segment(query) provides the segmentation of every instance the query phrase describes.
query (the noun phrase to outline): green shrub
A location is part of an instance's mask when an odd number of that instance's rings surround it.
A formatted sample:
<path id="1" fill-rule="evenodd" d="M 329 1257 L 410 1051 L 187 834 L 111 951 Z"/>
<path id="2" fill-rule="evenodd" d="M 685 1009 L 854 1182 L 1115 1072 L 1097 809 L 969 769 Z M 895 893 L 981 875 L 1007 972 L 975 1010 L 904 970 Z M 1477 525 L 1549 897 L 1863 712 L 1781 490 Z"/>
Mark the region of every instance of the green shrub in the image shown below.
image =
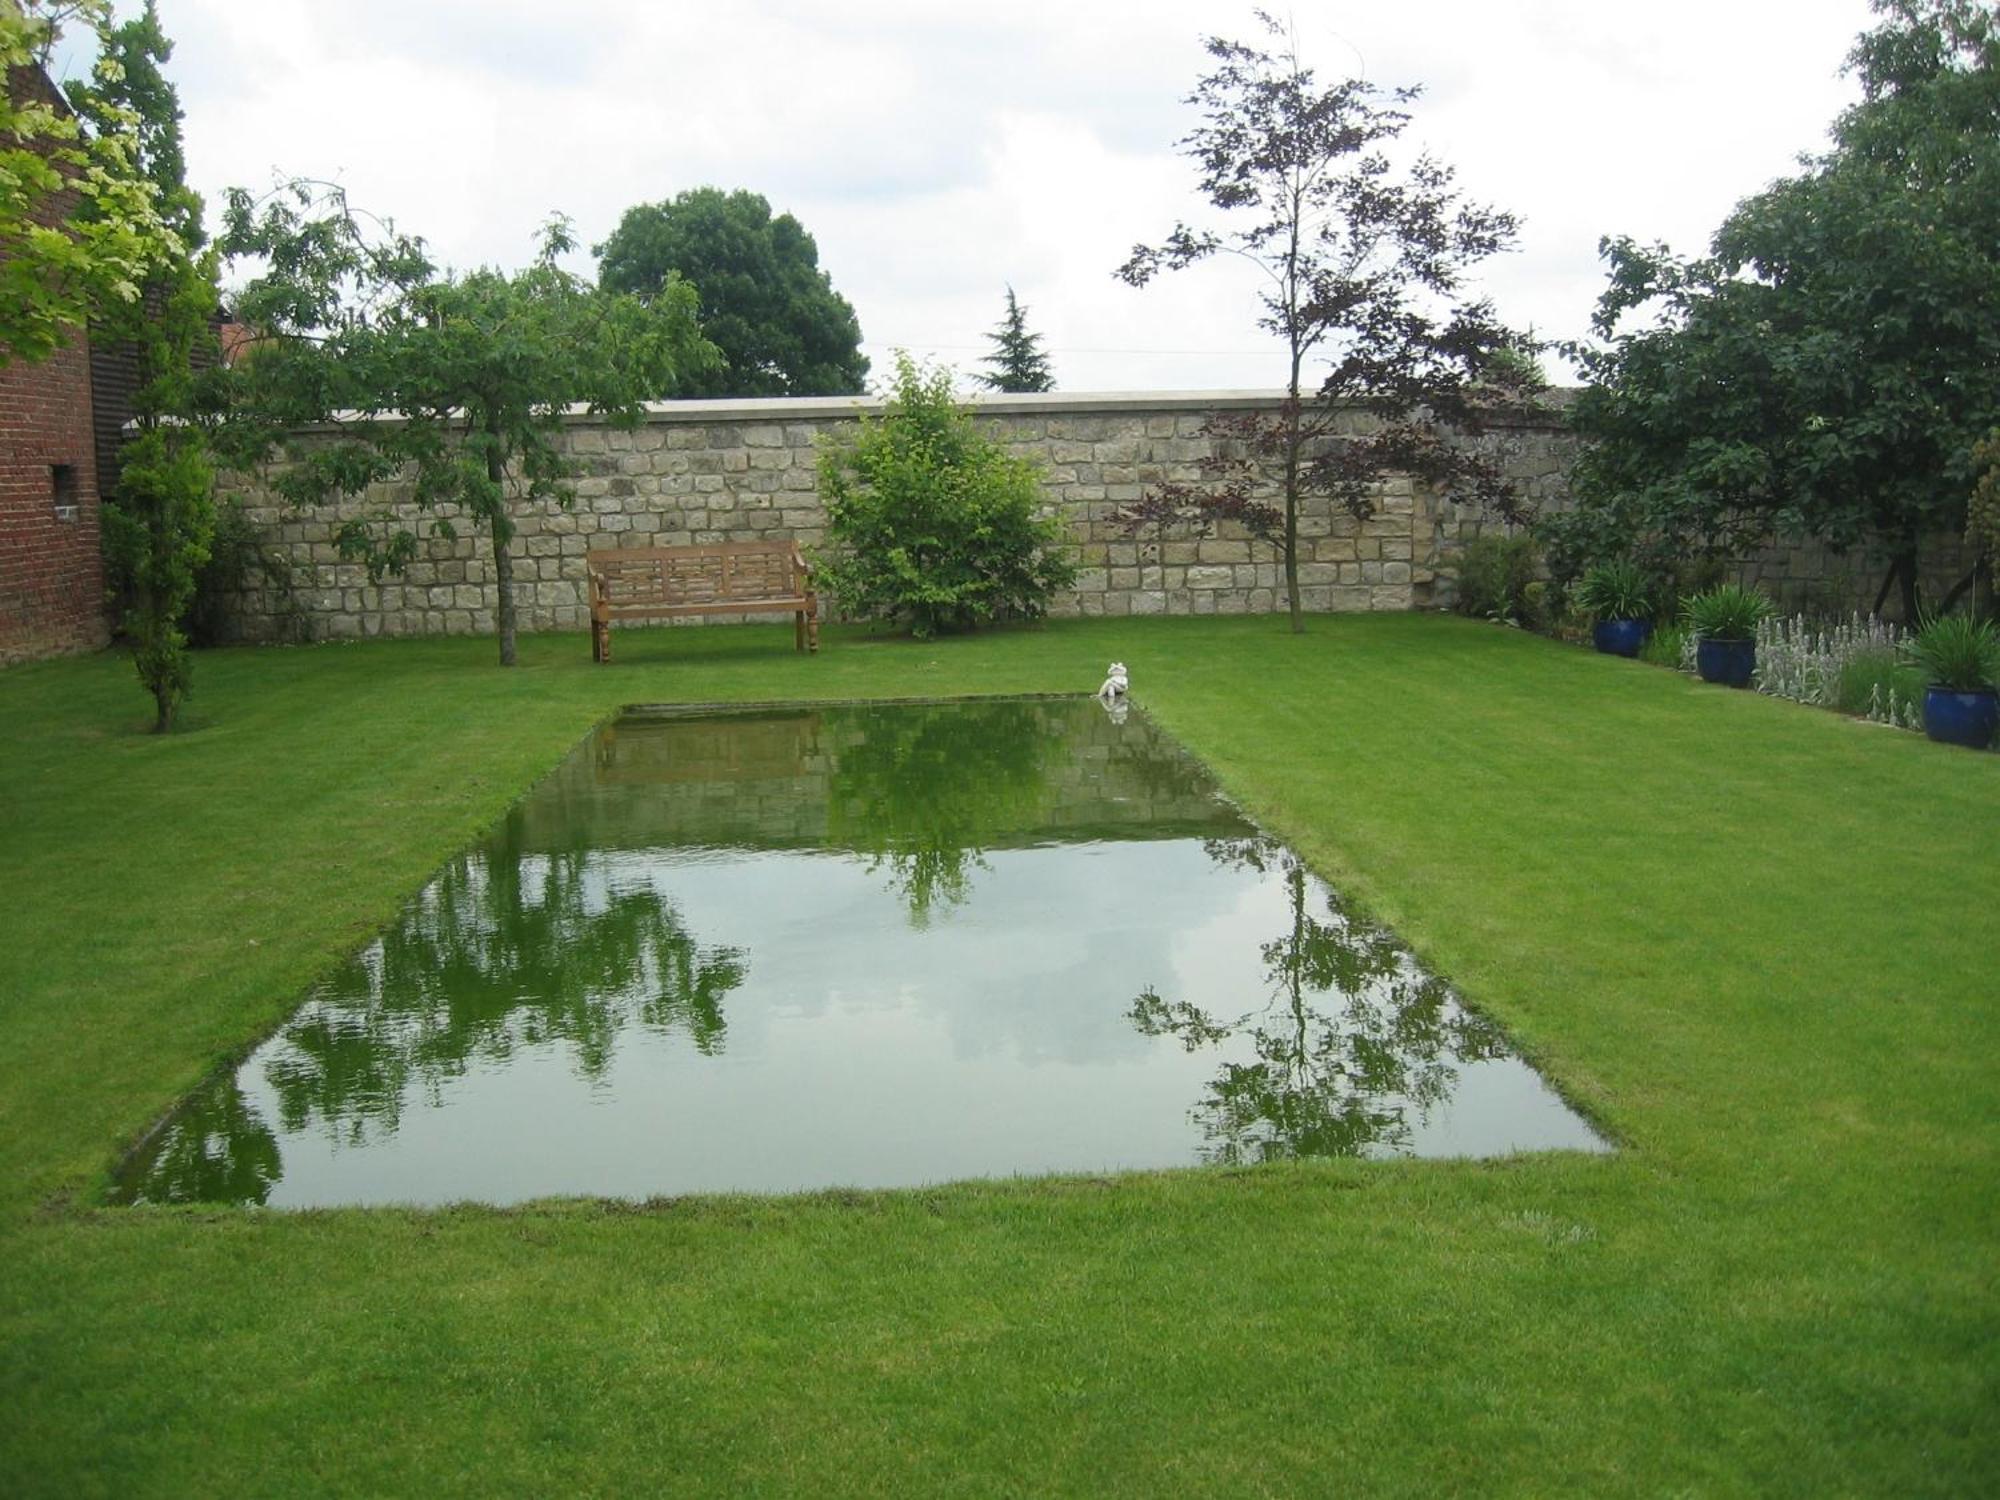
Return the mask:
<path id="1" fill-rule="evenodd" d="M 1684 622 L 1698 638 L 1721 641 L 1745 641 L 1754 639 L 1758 625 L 1771 616 L 1775 606 L 1761 590 L 1726 583 L 1689 597 L 1683 603 L 1681 613 Z"/>
<path id="2" fill-rule="evenodd" d="M 1968 615 L 1934 616 L 1923 621 L 1917 631 L 1903 642 L 1903 651 L 1921 669 L 1927 683 L 1962 692 L 1995 687 L 2000 681 L 2000 633 L 1990 621 L 1976 620 Z"/>
<path id="3" fill-rule="evenodd" d="M 1529 626 L 1539 625 L 1548 618 L 1547 585 L 1541 580 L 1541 556 L 1533 536 L 1522 533 L 1503 536 L 1480 536 L 1464 545 L 1449 570 L 1457 585 L 1453 608 L 1461 614 Z"/>
<path id="4" fill-rule="evenodd" d="M 1926 684 L 1924 673 L 1893 648 L 1868 648 L 1855 654 L 1839 668 L 1832 705 L 1843 713 L 1866 717 L 1874 707 L 1890 702 L 1911 703 L 1920 701 Z"/>
<path id="5" fill-rule="evenodd" d="M 1652 612 L 1652 586 L 1648 575 L 1632 561 L 1617 560 L 1597 564 L 1586 572 L 1571 594 L 1576 607 L 1596 621 L 1648 619 Z"/>
<path id="6" fill-rule="evenodd" d="M 980 434 L 953 396 L 949 370 L 922 371 L 908 355 L 898 353 L 893 393 L 881 418 L 862 417 L 858 436 L 821 453 L 818 482 L 828 517 L 829 548 L 814 558 L 822 585 L 846 616 L 899 622 L 917 637 L 970 629 L 998 619 L 1040 617 L 1054 593 L 1073 584 L 1076 569 L 1062 551 L 1068 537 L 1060 519 L 1043 511 L 1038 469 Z"/>

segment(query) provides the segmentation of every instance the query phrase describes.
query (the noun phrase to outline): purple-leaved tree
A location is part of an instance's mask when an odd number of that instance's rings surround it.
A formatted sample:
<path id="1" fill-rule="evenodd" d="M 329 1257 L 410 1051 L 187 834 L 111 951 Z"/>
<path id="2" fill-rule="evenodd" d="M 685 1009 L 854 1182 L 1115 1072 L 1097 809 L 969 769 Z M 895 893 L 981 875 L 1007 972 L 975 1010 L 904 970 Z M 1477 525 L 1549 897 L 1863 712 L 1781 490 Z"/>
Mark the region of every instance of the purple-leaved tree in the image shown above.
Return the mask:
<path id="1" fill-rule="evenodd" d="M 1200 193 L 1228 222 L 1220 231 L 1178 225 L 1160 246 L 1138 246 L 1116 274 L 1134 287 L 1222 252 L 1248 260 L 1265 275 L 1258 325 L 1284 341 L 1288 362 L 1285 398 L 1277 412 L 1216 413 L 1205 427 L 1215 446 L 1198 482 L 1156 485 L 1122 515 L 1131 531 L 1183 525 L 1202 532 L 1227 519 L 1276 549 L 1283 565 L 1292 630 L 1303 630 L 1299 584 L 1300 501 L 1321 494 L 1363 520 L 1373 513 L 1382 479 L 1403 474 L 1516 519 L 1520 500 L 1492 457 L 1464 441 L 1496 407 L 1519 408 L 1541 388 L 1534 340 L 1501 324 L 1490 302 L 1464 294 L 1467 269 L 1513 245 L 1518 225 L 1513 215 L 1462 199 L 1451 168 L 1424 154 L 1399 167 L 1390 155 L 1418 89 L 1381 90 L 1358 78 L 1323 87 L 1302 61 L 1292 30 L 1259 11 L 1274 51 L 1211 36 L 1206 45 L 1216 65 L 1189 97 L 1204 119 L 1179 145 L 1201 170 Z"/>

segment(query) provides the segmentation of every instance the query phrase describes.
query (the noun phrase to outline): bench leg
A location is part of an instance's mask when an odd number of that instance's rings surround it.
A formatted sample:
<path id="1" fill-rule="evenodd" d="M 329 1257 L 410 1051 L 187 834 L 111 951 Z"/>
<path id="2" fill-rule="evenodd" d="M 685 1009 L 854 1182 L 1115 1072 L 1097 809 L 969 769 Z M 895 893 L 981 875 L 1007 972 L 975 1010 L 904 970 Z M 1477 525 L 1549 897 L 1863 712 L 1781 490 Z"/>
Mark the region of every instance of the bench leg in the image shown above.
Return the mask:
<path id="1" fill-rule="evenodd" d="M 610 660 L 610 651 L 608 622 L 593 620 L 592 625 L 592 651 L 593 661 L 599 664 L 608 664 Z"/>
<path id="2" fill-rule="evenodd" d="M 804 620 L 807 652 L 811 654 L 816 654 L 819 646 L 818 631 L 820 627 L 816 611 L 806 613 Z"/>

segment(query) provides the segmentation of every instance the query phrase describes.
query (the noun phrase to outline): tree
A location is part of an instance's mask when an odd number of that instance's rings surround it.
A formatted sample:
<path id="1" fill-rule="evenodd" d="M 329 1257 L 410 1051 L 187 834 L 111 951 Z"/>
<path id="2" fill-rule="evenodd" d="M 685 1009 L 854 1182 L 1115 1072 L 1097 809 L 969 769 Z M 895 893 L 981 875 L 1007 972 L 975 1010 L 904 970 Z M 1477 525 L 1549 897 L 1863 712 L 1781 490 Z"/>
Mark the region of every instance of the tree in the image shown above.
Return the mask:
<path id="1" fill-rule="evenodd" d="M 756 193 L 704 187 L 684 192 L 670 201 L 631 207 L 608 239 L 593 249 L 600 258 L 599 284 L 610 291 L 651 297 L 676 274 L 699 293 L 701 331 L 722 353 L 720 366 L 685 371 L 673 394 L 687 397 L 755 397 L 859 394 L 870 366 L 860 351 L 861 334 L 854 310 L 819 267 L 816 241 L 790 213 L 773 217 L 768 201 Z"/>
<path id="2" fill-rule="evenodd" d="M 69 91 L 78 117 L 100 137 L 129 127 L 134 144 L 127 168 L 147 184 L 166 227 L 142 273 L 142 294 L 136 302 L 110 305 L 92 328 L 99 339 L 132 349 L 137 377 L 131 403 L 136 432 L 128 441 L 103 501 L 103 536 L 108 569 L 125 604 L 122 619 L 141 683 L 155 700 L 155 733 L 168 732 L 193 680 L 185 623 L 200 570 L 209 559 L 216 512 L 208 434 L 219 397 L 210 319 L 217 304 L 215 254 L 197 251 L 204 239 L 201 199 L 186 187 L 177 92 L 159 68 L 173 53 L 150 0 L 138 18 L 100 33 L 101 51 L 115 63 Z M 103 210 L 88 200 L 78 210 L 87 217 Z"/>
<path id="3" fill-rule="evenodd" d="M 0 95 L 0 365 L 13 358 L 39 362 L 65 343 L 74 328 L 138 301 L 149 269 L 185 251 L 158 208 L 156 188 L 133 164 L 141 152 L 138 120 L 127 103 L 105 103 L 87 127 L 47 83 L 41 67 L 66 20 L 79 20 L 96 31 L 102 44 L 94 67 L 95 88 L 108 98 L 116 94 L 120 69 L 109 0 L 88 0 L 62 5 L 35 0 L 0 0 L 0 69 L 7 87 Z"/>
<path id="4" fill-rule="evenodd" d="M 1264 275 L 1259 326 L 1283 340 L 1287 355 L 1286 395 L 1277 414 L 1216 415 L 1207 426 L 1218 447 L 1198 485 L 1161 485 L 1125 514 L 1133 528 L 1179 520 L 1202 526 L 1231 519 L 1276 548 L 1283 564 L 1292 629 L 1302 630 L 1298 577 L 1300 505 L 1307 495 L 1323 495 L 1363 520 L 1374 512 L 1377 485 L 1390 474 L 1406 474 L 1517 518 L 1514 489 L 1491 458 L 1455 438 L 1478 433 L 1483 411 L 1529 395 L 1533 342 L 1499 323 L 1489 302 L 1460 297 L 1468 268 L 1514 244 L 1515 217 L 1460 198 L 1452 170 L 1425 154 L 1400 171 L 1386 152 L 1407 125 L 1414 87 L 1384 92 L 1357 78 L 1321 89 L 1289 30 L 1260 11 L 1259 20 L 1281 45 L 1275 54 L 1214 36 L 1205 45 L 1217 64 L 1188 97 L 1207 120 L 1179 143 L 1200 168 L 1202 197 L 1236 222 L 1223 233 L 1180 225 L 1157 247 L 1138 246 L 1116 274 L 1135 287 L 1224 251 L 1250 262 Z M 1371 431 L 1344 435 L 1343 417 L 1356 408 L 1374 419 Z M 1309 364 L 1327 366 L 1316 391 L 1305 381 Z"/>
<path id="5" fill-rule="evenodd" d="M 274 481 L 279 493 L 302 506 L 357 495 L 408 472 L 414 504 L 427 512 L 448 504 L 489 535 L 493 560 L 501 664 L 516 662 L 516 612 L 510 546 L 521 503 L 573 504 L 576 467 L 560 443 L 564 413 L 579 405 L 625 428 L 642 421 L 645 401 L 662 395 L 715 358 L 697 330 L 693 289 L 671 276 L 647 299 L 599 291 L 557 264 L 573 244 L 566 219 L 547 224 L 535 262 L 516 274 L 487 269 L 462 274 L 436 269 L 420 240 L 359 216 L 336 187 L 294 181 L 261 203 L 239 188 L 230 192 L 222 244 L 231 258 L 256 257 L 263 267 L 235 298 L 238 317 L 258 332 L 257 358 L 244 362 L 232 453 L 240 465 L 282 450 L 292 462 Z M 381 512 L 350 517 L 335 534 L 342 556 L 365 563 L 372 577 L 402 570 L 418 553 L 411 529 Z M 334 437 L 288 437 L 315 422 L 336 427 Z M 452 536 L 452 521 L 442 516 L 436 534 Z"/>
<path id="6" fill-rule="evenodd" d="M 954 398 L 949 370 L 922 371 L 907 354 L 898 352 L 895 390 L 879 420 L 863 416 L 856 440 L 821 454 L 819 480 L 832 548 L 815 561 L 824 586 L 850 616 L 900 621 L 917 637 L 971 629 L 997 619 L 1040 617 L 1053 593 L 1073 583 L 1075 569 L 1062 550 L 1066 532 L 1058 517 L 1043 511 L 1037 470 L 979 433 Z"/>
<path id="7" fill-rule="evenodd" d="M 1001 325 L 987 337 L 996 349 L 981 362 L 994 367 L 991 373 L 980 372 L 975 378 L 990 389 L 1006 393 L 1046 392 L 1054 389 L 1054 381 L 1047 358 L 1040 348 L 1040 336 L 1027 331 L 1024 309 L 1019 304 L 1010 284 L 1006 289 L 1006 310 Z"/>
<path id="8" fill-rule="evenodd" d="M 1391 934 L 1359 921 L 1328 891 L 1324 916 L 1314 911 L 1313 884 L 1299 859 L 1266 838 L 1206 840 L 1207 853 L 1219 864 L 1282 877 L 1288 897 L 1290 928 L 1261 947 L 1270 992 L 1262 1004 L 1241 1015 L 1215 1014 L 1190 1001 L 1169 1000 L 1151 988 L 1141 993 L 1127 1015 L 1142 1035 L 1176 1037 L 1190 1053 L 1205 1047 L 1248 1043 L 1254 1062 L 1226 1061 L 1193 1113 L 1210 1142 L 1209 1158 L 1228 1165 L 1305 1156 L 1347 1156 L 1408 1146 L 1413 1108 L 1420 1120 L 1452 1097 L 1458 1081 L 1457 1067 L 1507 1055 L 1498 1026 L 1459 1007 L 1442 980 L 1414 972 Z"/>
<path id="9" fill-rule="evenodd" d="M 1891 559 L 1876 607 L 1897 587 L 1906 619 L 1919 615 L 1917 548 L 1925 534 L 1963 529 L 1976 471 L 1975 447 L 2000 409 L 2000 32 L 1991 7 L 1976 0 L 1875 0 L 1884 23 L 1859 38 L 1847 65 L 1861 80 L 1863 98 L 1835 121 L 1831 151 L 1804 160 L 1805 170 L 1740 203 L 1715 234 L 1708 257 L 1683 261 L 1665 247 L 1608 239 L 1609 282 L 1593 322 L 1599 342 L 1576 351 L 1591 383 L 1574 408 L 1575 426 L 1593 441 L 1575 475 L 1578 512 L 1551 524 L 1552 552 L 1574 566 L 1621 541 L 1657 556 L 1723 555 L 1778 538 L 1819 538 L 1839 548 L 1877 547 Z"/>

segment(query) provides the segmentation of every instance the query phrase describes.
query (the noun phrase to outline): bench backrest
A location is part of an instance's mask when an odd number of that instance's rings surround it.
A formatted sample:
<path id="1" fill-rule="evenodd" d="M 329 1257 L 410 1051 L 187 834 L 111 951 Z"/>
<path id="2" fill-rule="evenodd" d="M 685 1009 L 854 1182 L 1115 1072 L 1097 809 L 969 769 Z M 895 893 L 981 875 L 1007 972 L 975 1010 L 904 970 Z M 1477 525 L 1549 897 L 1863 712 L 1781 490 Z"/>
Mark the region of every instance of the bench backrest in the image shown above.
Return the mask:
<path id="1" fill-rule="evenodd" d="M 810 590 L 809 571 L 796 543 L 788 539 L 774 542 L 737 542 L 678 547 L 623 549 L 588 553 L 587 564 L 602 598 L 610 607 L 726 605 L 730 603 L 799 598 Z"/>

